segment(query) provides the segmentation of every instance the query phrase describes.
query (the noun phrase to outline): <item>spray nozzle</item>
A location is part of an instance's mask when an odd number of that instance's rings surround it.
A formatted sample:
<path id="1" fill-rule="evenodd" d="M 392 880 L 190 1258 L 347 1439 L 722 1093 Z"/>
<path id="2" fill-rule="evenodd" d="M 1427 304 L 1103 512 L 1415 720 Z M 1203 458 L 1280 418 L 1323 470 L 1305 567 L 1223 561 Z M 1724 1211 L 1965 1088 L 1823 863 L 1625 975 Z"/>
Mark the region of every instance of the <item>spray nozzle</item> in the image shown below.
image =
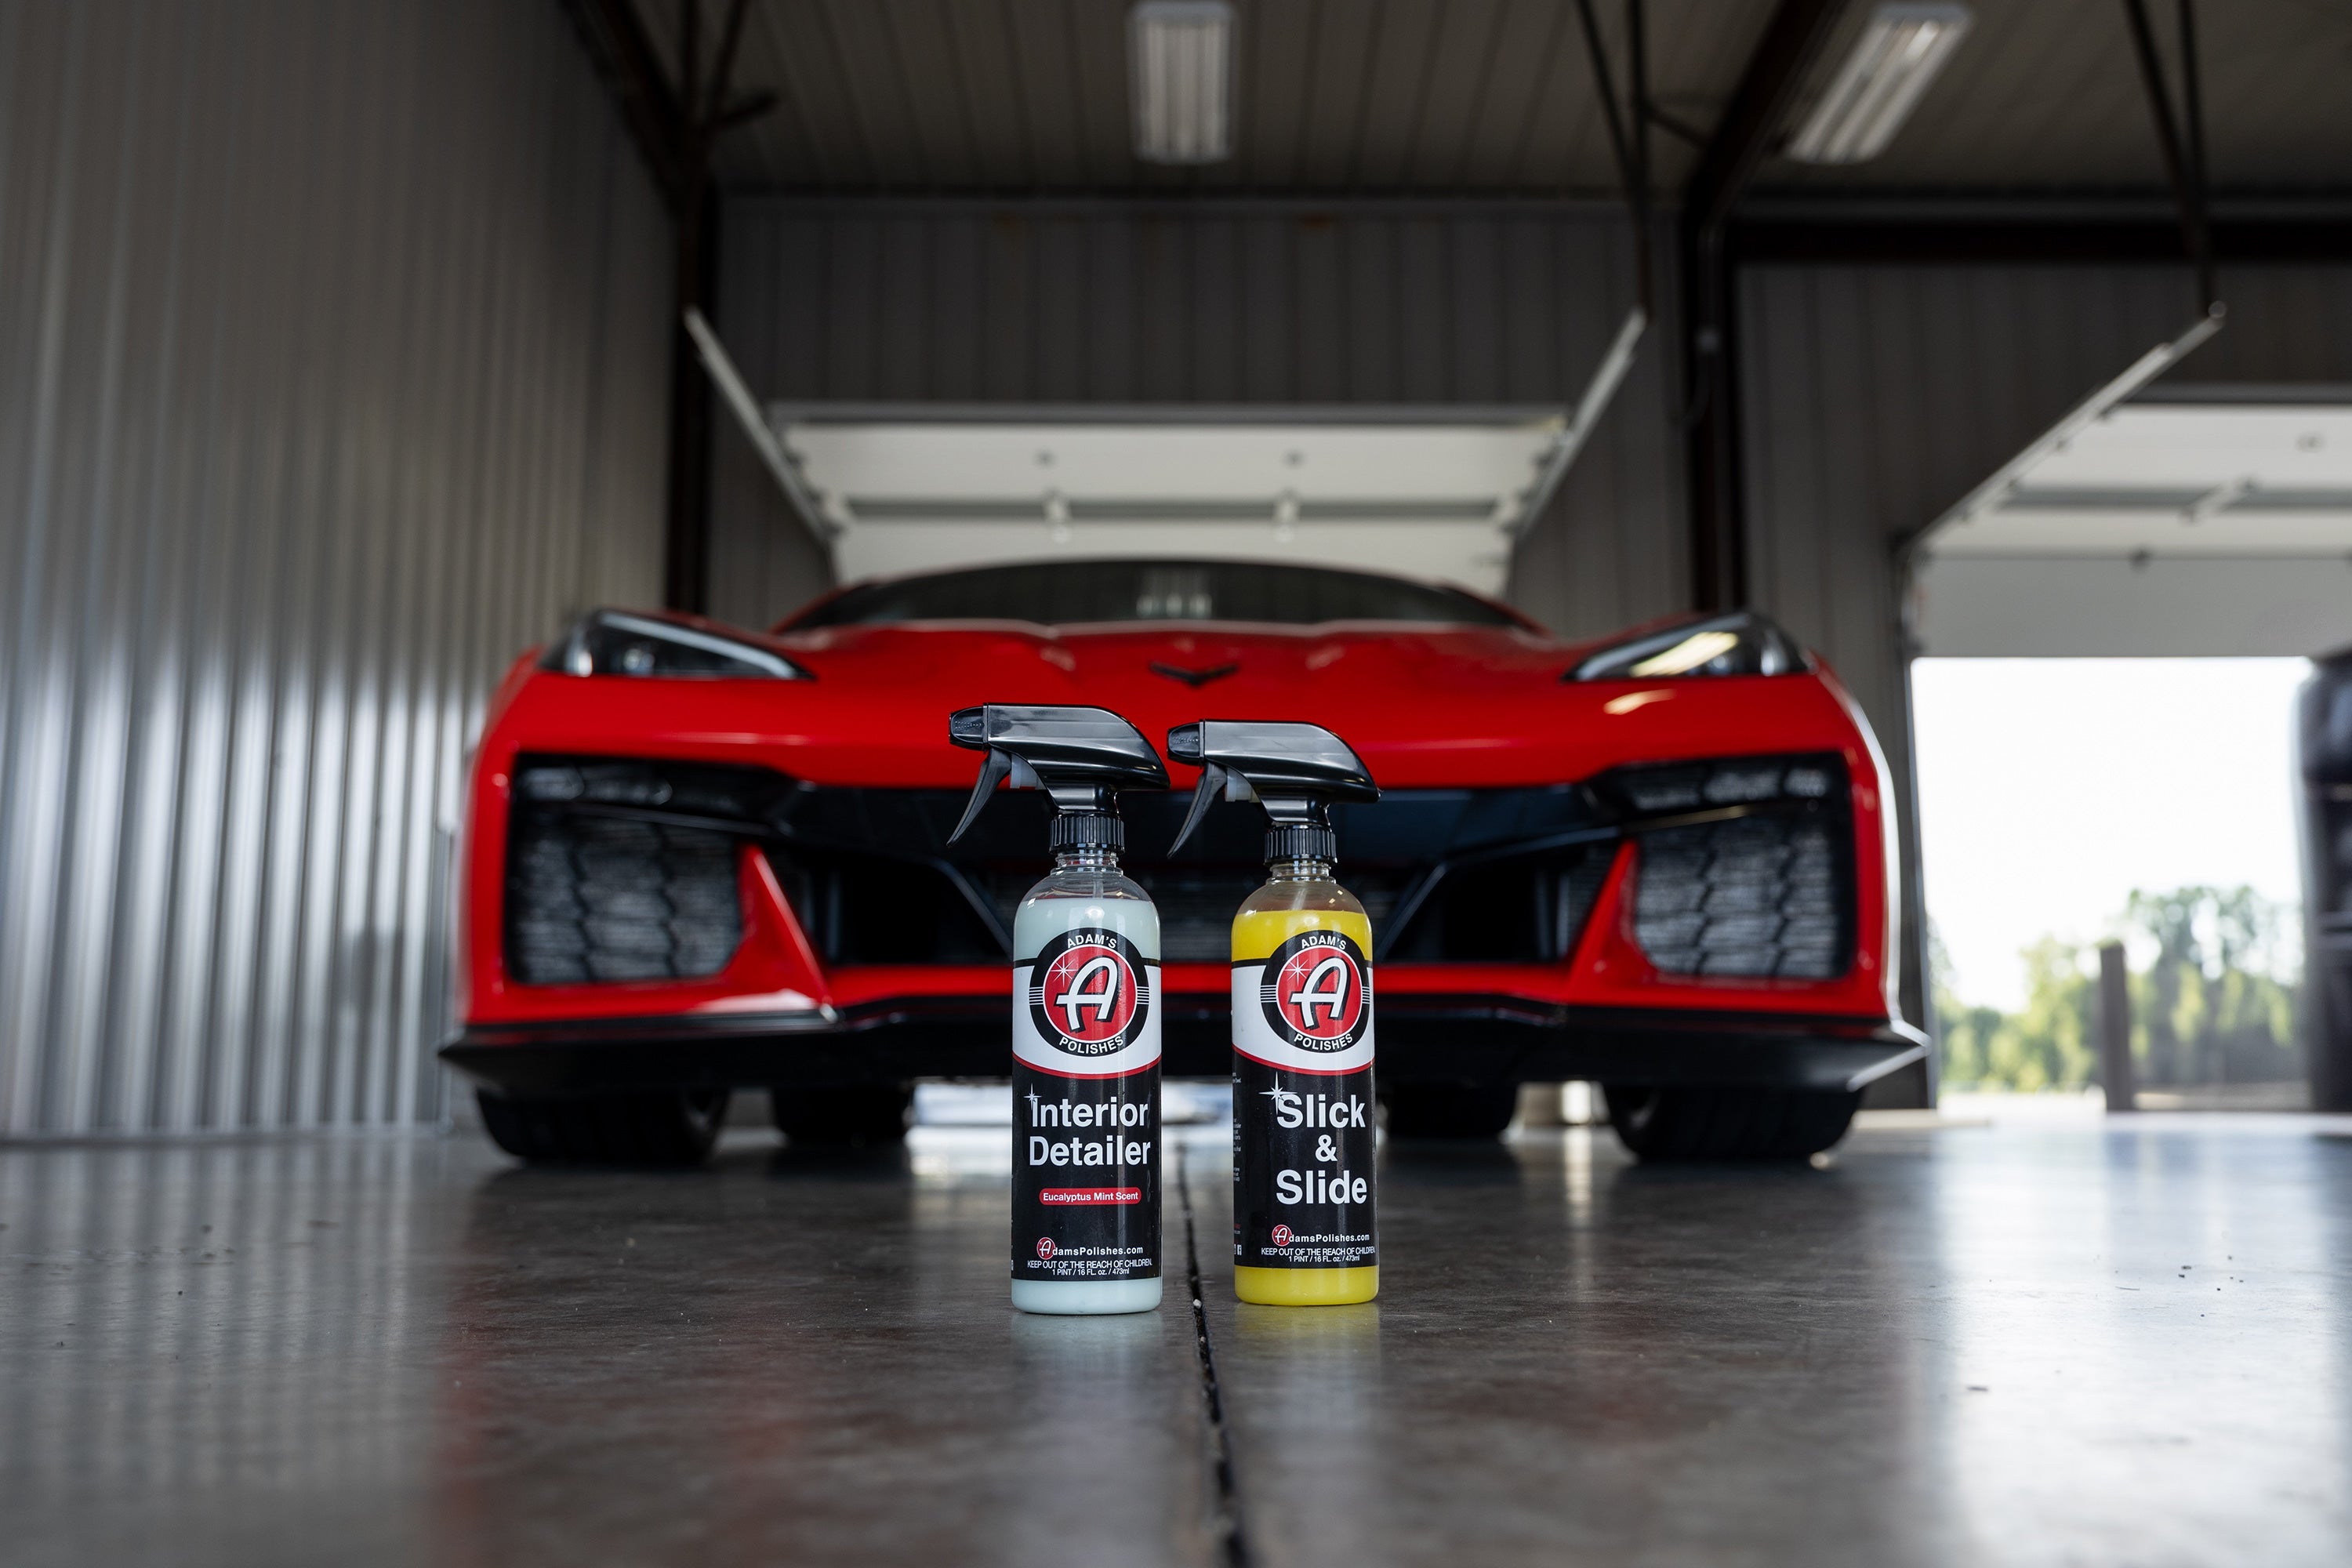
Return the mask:
<path id="1" fill-rule="evenodd" d="M 1127 787 L 1168 787 L 1169 778 L 1158 753 L 1129 722 L 1105 709 L 1075 706 L 989 705 L 959 710 L 950 717 L 950 734 L 953 744 L 987 753 L 971 798 L 949 842 L 953 842 L 971 826 L 1000 783 L 1009 778 L 1013 788 L 1042 790 L 1049 795 L 1059 815 L 1115 816 L 1115 792 Z"/>
<path id="2" fill-rule="evenodd" d="M 1190 837 L 1219 794 L 1232 801 L 1255 800 L 1264 808 L 1275 831 L 1269 837 L 1270 856 L 1278 838 L 1288 841 L 1290 829 L 1312 830 L 1297 837 L 1302 847 L 1330 845 L 1328 805 L 1334 800 L 1375 801 L 1381 793 L 1360 757 L 1339 737 L 1318 726 L 1296 721 L 1204 721 L 1168 731 L 1168 755 L 1203 770 L 1184 825 L 1170 851 L 1172 855 Z M 1328 847 L 1319 858 L 1334 858 Z"/>

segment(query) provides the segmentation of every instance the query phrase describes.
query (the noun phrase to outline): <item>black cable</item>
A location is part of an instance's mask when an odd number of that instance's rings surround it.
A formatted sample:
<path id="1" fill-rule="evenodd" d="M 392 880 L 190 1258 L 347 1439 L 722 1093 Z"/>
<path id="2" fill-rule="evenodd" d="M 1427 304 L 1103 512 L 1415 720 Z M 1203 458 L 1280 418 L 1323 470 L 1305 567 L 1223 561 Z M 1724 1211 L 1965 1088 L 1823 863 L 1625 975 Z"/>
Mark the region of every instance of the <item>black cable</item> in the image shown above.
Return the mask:
<path id="1" fill-rule="evenodd" d="M 2214 273 L 2209 205 L 2209 191 L 2193 0 L 2178 0 L 2178 31 L 2181 62 L 2187 166 L 2191 196 L 2190 241 L 2198 272 L 2200 305 L 2210 310 L 2217 300 L 2218 289 Z"/>

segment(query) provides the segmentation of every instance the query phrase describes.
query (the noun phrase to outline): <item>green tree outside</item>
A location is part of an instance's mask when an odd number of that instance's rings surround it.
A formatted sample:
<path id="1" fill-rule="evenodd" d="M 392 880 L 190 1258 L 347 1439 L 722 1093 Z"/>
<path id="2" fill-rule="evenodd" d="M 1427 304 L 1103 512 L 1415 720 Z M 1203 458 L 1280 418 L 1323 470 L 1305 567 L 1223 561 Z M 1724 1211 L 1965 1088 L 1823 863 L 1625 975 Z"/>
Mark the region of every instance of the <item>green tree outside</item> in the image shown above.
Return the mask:
<path id="1" fill-rule="evenodd" d="M 2128 983 L 2133 1007 L 2133 1055 L 2141 1087 L 2296 1081 L 2304 1073 L 2297 1040 L 2297 986 L 2280 973 L 2288 972 L 2293 913 L 2247 888 L 2186 887 L 2159 894 L 2135 890 L 2113 924 L 2130 950 L 2153 951 L 2152 960 L 2134 966 Z M 1944 1081 L 1950 1087 L 2032 1091 L 2079 1089 L 2098 1081 L 2096 948 L 2045 936 L 2020 952 L 2027 979 L 2025 1005 L 2014 1014 L 1964 1002 L 1952 986 L 1948 956 L 1930 931 L 1931 994 L 1941 1041 Z"/>

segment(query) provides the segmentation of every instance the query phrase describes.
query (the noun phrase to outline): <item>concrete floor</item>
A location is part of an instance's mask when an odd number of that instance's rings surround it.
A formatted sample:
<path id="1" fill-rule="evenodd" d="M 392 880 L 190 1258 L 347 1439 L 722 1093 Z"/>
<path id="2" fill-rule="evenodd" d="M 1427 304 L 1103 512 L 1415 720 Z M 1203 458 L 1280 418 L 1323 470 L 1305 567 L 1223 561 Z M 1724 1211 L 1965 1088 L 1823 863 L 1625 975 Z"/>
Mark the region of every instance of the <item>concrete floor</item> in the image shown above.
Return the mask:
<path id="1" fill-rule="evenodd" d="M 1185 1144 L 1223 1426 L 1209 1420 L 1189 1302 L 1125 1320 L 1024 1320 L 1003 1307 L 1003 1132 L 925 1128 L 906 1152 L 828 1160 L 737 1133 L 709 1171 L 671 1175 L 520 1171 L 469 1136 L 5 1149 L 0 1165 L 0 1560 L 32 1563 L 2343 1563 L 2352 1551 L 2352 1123 L 2284 1117 L 2141 1118 L 2122 1126 L 1862 1131 L 1822 1171 L 1643 1170 L 1601 1133 L 1554 1131 L 1490 1148 L 1388 1149 L 1382 1173 L 1385 1295 L 1373 1307 L 1288 1312 L 1231 1303 L 1218 1129 Z"/>

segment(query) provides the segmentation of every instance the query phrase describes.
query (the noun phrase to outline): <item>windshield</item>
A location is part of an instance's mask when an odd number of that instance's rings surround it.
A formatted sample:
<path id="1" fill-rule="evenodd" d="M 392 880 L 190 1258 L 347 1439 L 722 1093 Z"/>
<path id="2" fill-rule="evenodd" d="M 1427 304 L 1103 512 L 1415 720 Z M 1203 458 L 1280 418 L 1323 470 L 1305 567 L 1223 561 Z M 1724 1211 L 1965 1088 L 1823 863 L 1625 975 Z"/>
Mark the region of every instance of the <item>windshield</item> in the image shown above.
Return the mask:
<path id="1" fill-rule="evenodd" d="M 1048 625 L 1179 620 L 1207 620 L 1303 625 L 1348 620 L 1508 626 L 1517 624 L 1504 612 L 1464 592 L 1373 574 L 1279 563 L 1133 560 L 1034 563 L 970 569 L 856 586 L 787 622 L 785 629 L 935 620 L 1016 619 Z"/>

